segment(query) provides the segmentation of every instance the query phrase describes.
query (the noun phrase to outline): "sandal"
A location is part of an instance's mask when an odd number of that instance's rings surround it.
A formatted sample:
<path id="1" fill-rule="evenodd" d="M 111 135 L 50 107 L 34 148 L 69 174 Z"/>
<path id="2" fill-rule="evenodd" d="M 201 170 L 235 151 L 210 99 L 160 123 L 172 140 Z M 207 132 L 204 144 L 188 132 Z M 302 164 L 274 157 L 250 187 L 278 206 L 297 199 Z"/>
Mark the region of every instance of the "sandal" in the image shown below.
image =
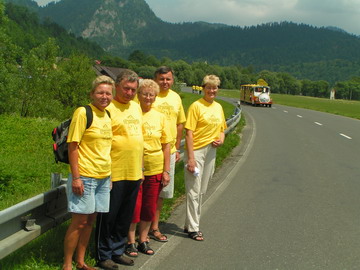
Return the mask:
<path id="1" fill-rule="evenodd" d="M 148 242 L 141 242 L 143 243 L 139 243 L 138 247 L 137 247 L 139 251 L 143 253 L 143 254 L 150 255 L 154 255 L 154 253 L 155 253 L 153 249 L 151 249 Z"/>
<path id="2" fill-rule="evenodd" d="M 163 234 L 157 229 L 155 230 L 153 230 L 149 231 L 149 237 L 154 240 L 161 242 L 167 242 L 168 240 L 167 236 Z"/>
<path id="3" fill-rule="evenodd" d="M 138 249 L 136 247 L 135 243 L 131 243 L 127 245 L 125 250 L 125 254 L 128 256 L 133 257 L 137 257 L 138 255 Z"/>
<path id="4" fill-rule="evenodd" d="M 201 231 L 197 231 L 199 232 L 188 232 L 188 234 L 189 238 L 190 238 L 196 241 L 202 241 L 204 240 L 203 235 Z"/>

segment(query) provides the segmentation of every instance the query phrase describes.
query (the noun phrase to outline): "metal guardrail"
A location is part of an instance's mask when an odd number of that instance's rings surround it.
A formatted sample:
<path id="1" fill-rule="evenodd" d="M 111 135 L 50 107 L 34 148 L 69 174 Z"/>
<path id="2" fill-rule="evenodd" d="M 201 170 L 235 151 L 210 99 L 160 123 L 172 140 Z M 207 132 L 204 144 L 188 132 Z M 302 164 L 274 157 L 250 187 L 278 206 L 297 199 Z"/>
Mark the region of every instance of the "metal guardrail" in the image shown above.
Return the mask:
<path id="1" fill-rule="evenodd" d="M 0 211 L 0 260 L 44 233 L 50 229 L 55 227 L 67 220 L 72 216 L 67 211 L 67 206 L 66 187 L 60 174 L 52 174 L 52 178 L 51 181 L 54 188 L 44 193 L 31 198 L 15 205 L 4 210 Z M 227 134 L 233 130 L 241 119 L 241 109 L 238 105 L 235 110 L 233 115 L 227 121 L 227 125 L 228 127 L 225 132 Z M 184 145 L 184 139 L 181 144 Z"/>
<path id="2" fill-rule="evenodd" d="M 55 227 L 70 218 L 70 215 L 67 210 L 66 185 L 62 185 L 24 201 L 4 210 L 0 211 L 0 260 L 11 253 L 47 231 L 50 229 Z M 61 179 L 61 174 L 55 175 L 53 176 Z"/>
<path id="3" fill-rule="evenodd" d="M 225 132 L 225 134 L 227 134 L 232 131 L 234 130 L 234 129 L 237 125 L 241 119 L 241 114 L 242 110 L 239 103 L 238 105 L 237 103 L 237 107 L 236 105 L 234 113 L 231 117 L 232 118 L 227 119 L 226 124 L 227 122 L 227 128 Z"/>

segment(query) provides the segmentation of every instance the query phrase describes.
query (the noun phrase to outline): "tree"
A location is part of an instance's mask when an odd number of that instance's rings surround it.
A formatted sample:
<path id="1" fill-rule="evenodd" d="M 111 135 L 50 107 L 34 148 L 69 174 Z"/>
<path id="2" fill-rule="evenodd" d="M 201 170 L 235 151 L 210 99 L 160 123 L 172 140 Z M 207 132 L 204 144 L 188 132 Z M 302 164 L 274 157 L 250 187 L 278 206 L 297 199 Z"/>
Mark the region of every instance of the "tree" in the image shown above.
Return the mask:
<path id="1" fill-rule="evenodd" d="M 5 29 L 8 25 L 8 20 L 4 13 L 4 6 L 2 2 L 0 2 L 0 113 L 4 113 L 13 111 L 14 106 L 17 102 L 16 101 L 17 96 L 15 91 L 18 87 L 17 86 L 18 80 L 16 80 L 18 71 L 16 60 L 20 55 L 21 53 L 21 49 L 14 44 L 6 33 Z"/>
<path id="2" fill-rule="evenodd" d="M 108 66 L 122 68 L 129 68 L 130 62 L 126 60 L 119 57 L 113 57 L 109 55 L 108 55 L 101 58 L 101 64 L 105 66 Z"/>
<path id="3" fill-rule="evenodd" d="M 129 55 L 128 59 L 129 61 L 134 63 L 140 66 L 141 65 L 145 65 L 146 63 L 146 57 L 147 57 L 145 53 L 139 50 L 135 50 Z"/>
<path id="4" fill-rule="evenodd" d="M 36 116 L 45 115 L 48 113 L 48 109 L 54 108 L 54 102 L 52 92 L 51 90 L 56 71 L 55 65 L 58 48 L 53 39 L 49 39 L 46 43 L 39 46 L 31 50 L 29 54 L 25 55 L 21 69 L 20 76 L 20 80 L 21 84 L 19 89 L 18 96 L 21 102 L 20 115 L 24 117 L 29 116 Z"/>
<path id="5" fill-rule="evenodd" d="M 317 90 L 317 97 L 328 98 L 330 96 L 329 83 L 327 81 L 321 80 L 320 81 L 316 81 L 315 83 Z"/>
<path id="6" fill-rule="evenodd" d="M 182 60 L 178 60 L 172 64 L 173 70 L 179 82 L 184 82 L 188 85 L 194 84 L 194 75 L 191 67 L 189 64 Z"/>
<path id="7" fill-rule="evenodd" d="M 87 56 L 81 55 L 73 55 L 68 59 L 64 59 L 58 63 L 58 76 L 52 86 L 53 94 L 54 94 L 53 98 L 60 102 L 62 109 L 62 114 L 58 113 L 56 117 L 62 117 L 62 119 L 71 116 L 71 115 L 76 107 L 87 104 L 89 101 L 89 95 L 91 87 L 91 82 L 95 79 L 96 75 L 92 67 L 92 61 Z"/>
<path id="8" fill-rule="evenodd" d="M 282 72 L 284 73 L 278 73 L 278 79 L 280 84 L 280 88 L 283 93 L 288 94 L 295 95 L 299 95 L 301 91 L 301 83 L 292 76 L 290 74 Z"/>
<path id="9" fill-rule="evenodd" d="M 304 95 L 305 96 L 311 96 L 312 94 L 312 81 L 305 79 L 307 80 L 302 80 L 301 83 L 301 90 L 300 94 Z"/>
<path id="10" fill-rule="evenodd" d="M 335 84 L 336 96 L 337 99 L 360 100 L 360 77 L 353 77 L 352 79 L 348 81 L 338 82 Z"/>
<path id="11" fill-rule="evenodd" d="M 136 70 L 136 71 L 140 78 L 141 77 L 145 79 L 152 79 L 154 78 L 154 74 L 156 69 L 156 67 L 150 66 L 142 66 Z"/>

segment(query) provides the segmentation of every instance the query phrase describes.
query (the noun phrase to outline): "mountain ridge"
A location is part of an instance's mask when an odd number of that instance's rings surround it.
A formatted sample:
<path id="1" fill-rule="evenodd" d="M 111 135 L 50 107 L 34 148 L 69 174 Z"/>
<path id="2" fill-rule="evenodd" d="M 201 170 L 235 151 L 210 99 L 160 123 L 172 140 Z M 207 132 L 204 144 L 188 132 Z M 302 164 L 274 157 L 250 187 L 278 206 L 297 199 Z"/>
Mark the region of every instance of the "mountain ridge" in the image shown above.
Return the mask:
<path id="1" fill-rule="evenodd" d="M 316 70 L 311 79 L 325 79 L 332 80 L 326 71 L 316 72 L 317 65 L 323 70 L 325 65 L 333 65 L 340 70 L 344 67 L 355 66 L 346 76 L 358 76 L 359 72 L 360 46 L 360 38 L 334 26 L 318 27 L 290 22 L 277 22 L 245 27 L 214 24 L 204 22 L 184 23 L 168 23 L 157 17 L 144 0 L 80 0 L 62 0 L 37 9 L 42 18 L 50 18 L 73 34 L 96 42 L 104 49 L 114 55 L 126 58 L 135 50 L 140 50 L 147 54 L 153 55 L 159 58 L 167 57 L 175 60 L 182 59 L 190 63 L 198 61 L 225 66 L 233 65 L 252 66 L 257 70 L 269 69 L 273 71 L 286 70 L 294 75 L 303 66 L 312 66 Z M 13 2 L 27 2 L 33 6 L 35 2 L 31 0 L 7 0 Z M 340 61 L 344 63 L 339 66 Z"/>

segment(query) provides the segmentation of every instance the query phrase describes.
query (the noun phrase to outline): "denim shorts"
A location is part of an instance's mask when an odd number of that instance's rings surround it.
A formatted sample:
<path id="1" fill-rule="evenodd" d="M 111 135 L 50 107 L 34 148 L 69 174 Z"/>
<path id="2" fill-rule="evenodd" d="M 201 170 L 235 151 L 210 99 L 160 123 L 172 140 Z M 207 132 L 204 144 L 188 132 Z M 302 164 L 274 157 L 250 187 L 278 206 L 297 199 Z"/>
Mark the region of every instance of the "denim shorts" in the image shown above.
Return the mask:
<path id="1" fill-rule="evenodd" d="M 69 174 L 67 186 L 68 211 L 72 213 L 83 214 L 92 214 L 96 212 L 98 213 L 102 212 L 103 213 L 109 212 L 110 192 L 110 176 L 102 179 L 98 179 L 81 176 L 80 178 L 83 182 L 84 186 L 84 192 L 82 196 L 78 196 L 72 192 L 72 176 L 73 175 Z"/>

